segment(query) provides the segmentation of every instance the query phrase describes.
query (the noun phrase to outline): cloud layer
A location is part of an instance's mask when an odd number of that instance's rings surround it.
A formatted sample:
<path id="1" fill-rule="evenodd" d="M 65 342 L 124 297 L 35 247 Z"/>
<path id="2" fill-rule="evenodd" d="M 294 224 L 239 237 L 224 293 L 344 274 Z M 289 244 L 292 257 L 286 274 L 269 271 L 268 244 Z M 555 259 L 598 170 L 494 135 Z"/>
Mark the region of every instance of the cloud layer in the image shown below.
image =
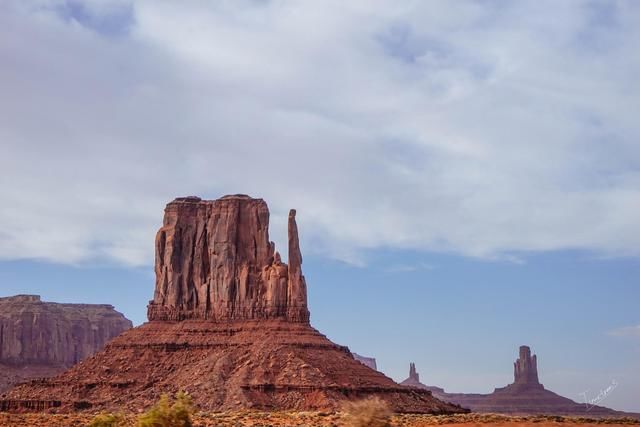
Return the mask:
<path id="1" fill-rule="evenodd" d="M 272 208 L 276 240 L 282 242 L 286 209 L 297 207 L 306 250 L 358 263 L 368 248 L 404 248 L 447 252 L 485 258 L 508 258 L 530 251 L 582 249 L 604 256 L 636 256 L 640 254 L 640 151 L 637 109 L 640 96 L 640 3 L 633 1 L 496 1 L 424 2 L 298 2 L 290 1 L 200 2 L 116 1 L 112 2 L 12 1 L 0 4 L 0 171 L 0 259 L 37 258 L 70 264 L 98 260 L 143 265 L 152 261 L 152 239 L 164 204 L 176 196 L 194 194 L 210 197 L 239 192 L 265 198 Z"/>
<path id="2" fill-rule="evenodd" d="M 640 338 L 640 325 L 635 325 L 633 326 L 628 326 L 615 329 L 609 332 L 609 335 L 621 337 L 625 337 Z"/>

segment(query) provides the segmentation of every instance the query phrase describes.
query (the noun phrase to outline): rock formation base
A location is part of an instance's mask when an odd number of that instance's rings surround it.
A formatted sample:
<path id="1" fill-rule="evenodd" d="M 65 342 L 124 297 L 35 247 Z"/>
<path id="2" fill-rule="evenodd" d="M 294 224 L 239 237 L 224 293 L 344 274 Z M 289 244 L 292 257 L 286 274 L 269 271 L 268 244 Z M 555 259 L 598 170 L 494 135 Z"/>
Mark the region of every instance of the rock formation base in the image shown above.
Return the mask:
<path id="1" fill-rule="evenodd" d="M 178 322 L 153 321 L 126 332 L 109 343 L 103 351 L 54 378 L 35 381 L 14 388 L 4 400 L 4 410 L 20 412 L 34 409 L 61 412 L 81 410 L 138 410 L 154 403 L 163 393 L 188 392 L 199 409 L 208 411 L 229 410 L 243 408 L 263 409 L 324 410 L 338 409 L 344 400 L 353 400 L 375 395 L 387 401 L 396 412 L 445 413 L 463 412 L 459 407 L 438 401 L 427 391 L 410 389 L 400 386 L 384 375 L 357 362 L 347 348 L 335 344 L 310 326 L 300 323 L 275 320 L 220 323 L 196 320 Z M 50 401 L 37 402 L 38 396 L 52 396 Z"/>
<path id="2" fill-rule="evenodd" d="M 54 376 L 68 369 L 67 366 L 56 364 L 35 364 L 22 365 L 6 364 L 0 363 L 0 394 L 11 388 L 13 385 L 27 381 L 36 378 L 45 378 Z"/>

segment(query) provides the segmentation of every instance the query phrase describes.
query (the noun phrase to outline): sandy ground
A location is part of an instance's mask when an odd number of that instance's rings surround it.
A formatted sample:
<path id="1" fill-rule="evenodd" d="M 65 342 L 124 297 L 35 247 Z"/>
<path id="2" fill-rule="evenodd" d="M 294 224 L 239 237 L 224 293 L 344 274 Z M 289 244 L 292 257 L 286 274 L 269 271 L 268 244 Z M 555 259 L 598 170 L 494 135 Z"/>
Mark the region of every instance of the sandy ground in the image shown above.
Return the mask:
<path id="1" fill-rule="evenodd" d="M 391 420 L 391 426 L 428 426 L 445 424 L 449 427 L 478 427 L 482 426 L 501 427 L 561 427 L 583 426 L 590 427 L 619 426 L 640 425 L 640 420 L 626 419 L 604 419 L 598 420 L 582 418 L 560 417 L 513 417 L 494 415 L 467 414 L 450 416 L 404 415 L 394 415 Z M 279 412 L 244 412 L 213 413 L 209 414 L 197 414 L 193 419 L 195 427 L 224 426 L 242 427 L 247 426 L 348 426 L 345 415 L 340 413 L 304 412 L 291 413 Z M 94 418 L 95 414 L 12 414 L 0 413 L 0 427 L 77 427 L 86 426 Z M 136 415 L 126 415 L 127 426 L 135 426 Z"/>

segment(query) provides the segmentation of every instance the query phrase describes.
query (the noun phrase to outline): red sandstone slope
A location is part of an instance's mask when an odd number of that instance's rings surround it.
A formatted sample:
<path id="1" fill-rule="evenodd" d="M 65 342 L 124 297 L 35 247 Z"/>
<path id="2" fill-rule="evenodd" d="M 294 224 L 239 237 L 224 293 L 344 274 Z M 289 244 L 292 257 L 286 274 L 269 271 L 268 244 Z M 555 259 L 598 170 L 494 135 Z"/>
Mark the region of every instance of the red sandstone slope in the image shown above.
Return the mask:
<path id="1" fill-rule="evenodd" d="M 447 413 L 456 408 L 436 400 L 427 392 L 403 388 L 382 374 L 355 361 L 348 349 L 334 344 L 314 329 L 304 324 L 278 320 L 219 323 L 195 320 L 179 322 L 151 322 L 127 332 L 110 343 L 104 351 L 57 377 L 40 383 L 14 389 L 10 399 L 21 400 L 33 398 L 36 390 L 46 390 L 65 406 L 138 409 L 154 402 L 162 392 L 188 391 L 202 410 L 213 410 L 247 408 L 281 408 L 302 410 L 335 408 L 344 398 L 357 398 L 375 394 L 387 400 L 399 411 Z"/>
<path id="2" fill-rule="evenodd" d="M 14 388 L 0 405 L 0 409 L 15 411 L 29 409 L 140 409 L 154 402 L 161 394 L 184 390 L 191 393 L 197 406 L 207 410 L 242 408 L 289 409 L 336 409 L 342 401 L 376 395 L 387 401 L 398 412 L 461 413 L 461 408 L 438 401 L 427 391 L 401 387 L 390 379 L 356 361 L 347 348 L 334 344 L 309 325 L 306 290 L 294 211 L 289 214 L 289 265 L 283 263 L 268 236 L 269 213 L 264 201 L 243 196 L 228 196 L 214 201 L 203 201 L 194 197 L 177 199 L 166 207 L 163 225 L 156 238 L 156 290 L 148 308 L 149 322 L 120 336 L 99 353 L 60 376 Z M 50 401 L 42 401 L 42 396 L 50 396 Z"/>

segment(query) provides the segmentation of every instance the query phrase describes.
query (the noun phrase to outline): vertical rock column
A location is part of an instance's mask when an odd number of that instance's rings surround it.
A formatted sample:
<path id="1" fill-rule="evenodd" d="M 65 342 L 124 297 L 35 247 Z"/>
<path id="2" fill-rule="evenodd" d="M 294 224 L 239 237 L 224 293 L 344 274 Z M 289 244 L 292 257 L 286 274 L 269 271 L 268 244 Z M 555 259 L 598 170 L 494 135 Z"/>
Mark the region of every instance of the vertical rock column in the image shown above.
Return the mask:
<path id="1" fill-rule="evenodd" d="M 419 382 L 419 375 L 416 370 L 415 363 L 411 362 L 410 365 L 409 379 L 416 380 L 414 381 Z"/>
<path id="2" fill-rule="evenodd" d="M 302 273 L 302 257 L 300 249 L 297 224 L 295 218 L 296 210 L 291 208 L 288 218 L 288 249 L 289 253 L 288 278 L 288 302 L 287 319 L 293 321 L 300 321 L 307 322 L 309 319 L 309 312 L 307 306 L 307 291 L 305 279 Z"/>
<path id="3" fill-rule="evenodd" d="M 531 356 L 531 352 L 529 346 L 521 346 L 519 350 L 519 358 L 514 363 L 514 382 L 517 384 L 526 384 L 537 385 L 539 384 L 537 368 L 537 359 L 536 355 Z"/>

